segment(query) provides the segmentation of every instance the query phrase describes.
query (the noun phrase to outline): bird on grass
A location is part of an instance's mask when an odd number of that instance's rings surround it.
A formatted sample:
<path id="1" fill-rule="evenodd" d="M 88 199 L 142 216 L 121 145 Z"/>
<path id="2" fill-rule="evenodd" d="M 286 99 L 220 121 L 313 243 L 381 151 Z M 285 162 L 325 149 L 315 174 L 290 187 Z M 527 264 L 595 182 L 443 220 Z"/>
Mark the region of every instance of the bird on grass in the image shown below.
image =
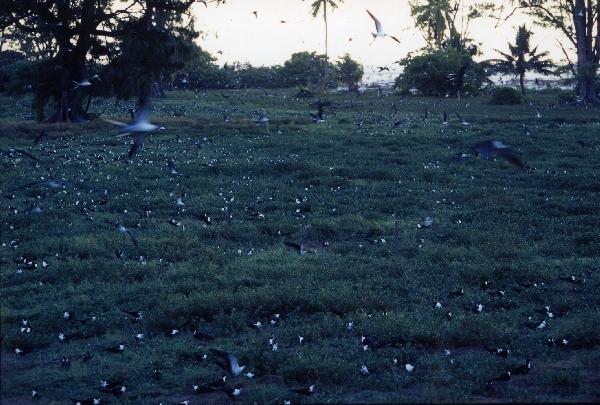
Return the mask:
<path id="1" fill-rule="evenodd" d="M 511 375 L 521 375 L 528 374 L 532 367 L 531 362 L 528 358 L 523 364 L 514 368 L 510 370 Z"/>
<path id="2" fill-rule="evenodd" d="M 330 106 L 332 102 L 328 101 L 319 100 L 309 106 L 317 108 L 317 113 L 309 113 L 309 114 L 312 118 L 314 123 L 324 123 L 325 121 L 324 116 L 323 118 L 324 108 L 326 106 Z"/>
<path id="3" fill-rule="evenodd" d="M 172 159 L 168 159 L 170 160 L 167 160 L 167 165 L 169 169 L 169 173 L 172 175 L 176 175 L 179 174 L 177 170 L 176 166 L 173 160 Z"/>
<path id="4" fill-rule="evenodd" d="M 200 340 L 209 340 L 209 341 L 214 339 L 213 336 L 210 335 L 199 330 L 194 330 L 193 333 L 193 338 Z"/>
<path id="5" fill-rule="evenodd" d="M 225 393 L 229 398 L 234 399 L 238 398 L 241 394 L 242 389 L 241 388 L 229 387 L 225 387 L 220 390 Z"/>
<path id="6" fill-rule="evenodd" d="M 301 395 L 309 396 L 313 394 L 316 386 L 313 384 L 312 384 L 307 387 L 295 388 L 291 388 L 290 391 Z"/>
<path id="7" fill-rule="evenodd" d="M 75 399 L 71 398 L 71 403 L 74 405 L 98 405 L 102 404 L 102 402 L 100 398 L 80 399 Z"/>
<path id="8" fill-rule="evenodd" d="M 571 275 L 566 277 L 564 276 L 559 277 L 559 280 L 569 282 L 573 284 L 583 284 L 585 283 L 585 279 L 583 278 L 579 278 L 574 275 Z"/>
<path id="9" fill-rule="evenodd" d="M 227 378 L 228 377 L 224 376 L 214 381 L 202 384 L 198 384 L 194 385 L 193 386 L 194 391 L 200 393 L 206 393 L 215 391 L 225 385 Z"/>
<path id="10" fill-rule="evenodd" d="M 456 113 L 455 113 L 457 117 L 461 122 L 461 124 L 465 126 L 469 126 L 471 124 L 465 120 L 457 111 Z"/>
<path id="11" fill-rule="evenodd" d="M 47 187 L 51 189 L 58 189 L 64 187 L 65 185 L 64 183 L 56 180 L 41 180 L 43 181 L 38 181 L 30 183 L 20 186 L 17 188 L 12 190 L 12 191 L 16 191 L 21 190 L 27 188 L 39 186 Z"/>
<path id="12" fill-rule="evenodd" d="M 121 354 L 125 350 L 125 346 L 123 344 L 119 344 L 119 345 L 107 347 L 108 348 L 104 348 L 104 351 L 117 354 Z"/>
<path id="13" fill-rule="evenodd" d="M 478 155 L 488 160 L 497 157 L 504 159 L 513 166 L 523 171 L 527 170 L 527 167 L 524 162 L 520 159 L 516 153 L 510 146 L 499 140 L 485 140 L 475 144 L 471 147 L 478 153 Z"/>
<path id="14" fill-rule="evenodd" d="M 504 348 L 491 348 L 490 347 L 486 348 L 486 350 L 493 354 L 495 354 L 499 356 L 504 358 L 508 357 L 510 353 L 510 349 Z"/>
<path id="15" fill-rule="evenodd" d="M 306 250 L 304 249 L 304 245 L 301 243 L 294 242 L 290 241 L 284 241 L 284 245 L 288 247 L 297 251 L 300 256 L 302 256 L 306 254 Z"/>
<path id="16" fill-rule="evenodd" d="M 486 385 L 486 388 L 490 388 L 495 384 L 499 382 L 506 382 L 510 381 L 511 377 L 511 373 L 510 371 L 506 371 L 499 376 L 493 379 L 488 381 Z"/>
<path id="17" fill-rule="evenodd" d="M 570 342 L 566 339 L 548 338 L 543 344 L 549 347 L 557 347 L 564 348 L 568 347 L 569 343 Z"/>
<path id="18" fill-rule="evenodd" d="M 24 347 L 20 348 L 18 347 L 14 349 L 14 353 L 18 356 L 23 356 L 31 352 L 32 350 L 32 349 L 28 347 Z"/>
<path id="19" fill-rule="evenodd" d="M 246 366 L 240 366 L 237 358 L 233 355 L 225 351 L 218 349 L 210 349 L 211 353 L 215 355 L 218 360 L 216 361 L 217 365 L 224 369 L 225 371 L 230 372 L 234 376 L 240 375 Z"/>
<path id="20" fill-rule="evenodd" d="M 127 315 L 133 320 L 131 321 L 137 322 L 143 320 L 143 312 L 138 310 L 122 310 L 120 311 Z"/>

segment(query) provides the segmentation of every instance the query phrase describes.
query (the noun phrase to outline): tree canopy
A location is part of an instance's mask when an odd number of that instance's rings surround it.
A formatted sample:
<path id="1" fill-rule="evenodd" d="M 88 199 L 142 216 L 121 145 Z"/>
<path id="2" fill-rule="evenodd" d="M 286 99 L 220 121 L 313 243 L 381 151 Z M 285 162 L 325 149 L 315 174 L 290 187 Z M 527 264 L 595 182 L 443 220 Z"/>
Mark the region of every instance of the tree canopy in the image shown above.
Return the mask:
<path id="1" fill-rule="evenodd" d="M 194 35 L 192 30 L 188 30 L 190 20 L 188 12 L 195 0 L 43 0 L 37 1 L 5 0 L 0 13 L 0 28 L 4 33 L 4 37 L 39 62 L 31 70 L 31 86 L 34 92 L 34 104 L 38 118 L 42 118 L 45 106 L 50 102 L 55 110 L 49 119 L 55 121 L 80 121 L 89 117 L 82 104 L 86 87 L 75 85 L 81 82 L 89 81 L 92 76 L 90 71 L 91 61 L 109 61 L 113 65 L 133 57 L 128 66 L 130 70 L 126 72 L 122 69 L 120 73 L 128 74 L 128 79 L 120 82 L 119 89 L 130 89 L 137 86 L 138 95 L 143 98 L 150 87 L 149 83 L 159 75 L 155 69 L 162 70 L 177 67 L 177 54 L 181 48 L 181 43 Z M 143 69 L 143 77 L 136 75 L 135 69 Z M 150 59 L 155 63 L 139 64 Z M 223 0 L 213 0 L 214 4 Z"/>
<path id="2" fill-rule="evenodd" d="M 524 77 L 527 71 L 532 71 L 546 75 L 554 73 L 552 69 L 554 65 L 548 57 L 548 52 L 538 52 L 537 47 L 531 49 L 530 40 L 532 33 L 527 29 L 525 25 L 521 25 L 518 29 L 514 44 L 508 44 L 509 49 L 509 53 L 498 51 L 503 57 L 503 59 L 493 61 L 497 71 L 504 73 L 518 75 L 520 79 L 520 85 L 522 94 L 526 93 L 524 82 Z"/>

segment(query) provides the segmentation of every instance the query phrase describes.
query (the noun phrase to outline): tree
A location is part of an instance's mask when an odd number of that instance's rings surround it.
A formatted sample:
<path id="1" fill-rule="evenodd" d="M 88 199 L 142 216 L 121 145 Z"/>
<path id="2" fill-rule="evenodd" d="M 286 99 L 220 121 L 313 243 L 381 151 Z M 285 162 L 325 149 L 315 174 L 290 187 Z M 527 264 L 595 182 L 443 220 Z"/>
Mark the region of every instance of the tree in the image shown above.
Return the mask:
<path id="1" fill-rule="evenodd" d="M 328 70 L 335 69 L 332 65 L 328 63 L 325 55 L 320 55 L 315 52 L 301 52 L 292 54 L 291 58 L 284 63 L 283 74 L 287 81 L 286 86 L 316 86 L 321 82 L 321 87 L 330 87 L 336 83 L 329 77 L 327 82 L 323 82 L 321 74 L 324 70 L 325 64 L 329 65 Z"/>
<path id="2" fill-rule="evenodd" d="M 426 0 L 425 2 L 418 0 L 411 0 L 410 4 L 411 8 L 411 14 L 415 20 L 415 26 L 423 31 L 426 41 L 432 46 L 440 48 L 443 42 L 446 38 L 446 31 L 448 27 L 447 18 L 453 10 L 450 4 L 449 0 Z"/>
<path id="3" fill-rule="evenodd" d="M 337 63 L 338 80 L 349 87 L 347 88 L 351 91 L 357 88 L 358 84 L 362 79 L 364 72 L 363 66 L 354 60 L 352 59 L 350 55 L 346 53 Z"/>
<path id="4" fill-rule="evenodd" d="M 138 104 L 144 105 L 149 97 L 164 97 L 163 83 L 185 67 L 187 62 L 193 59 L 197 50 L 193 41 L 198 35 L 193 26 L 194 21 L 189 12 L 192 0 L 183 1 L 143 0 L 140 5 L 140 17 L 121 23 L 119 29 L 124 34 L 119 37 L 119 46 L 120 52 L 109 62 L 109 70 L 116 94 L 121 98 L 127 98 L 134 94 L 138 96 Z"/>
<path id="5" fill-rule="evenodd" d="M 336 2 L 343 3 L 343 0 L 315 0 L 311 5 L 311 13 L 313 18 L 317 16 L 322 8 L 325 30 L 325 60 L 323 76 L 322 86 L 322 90 L 326 88 L 328 81 L 329 77 L 329 68 L 328 45 L 328 28 L 327 11 L 327 7 L 330 6 L 332 10 L 337 8 L 338 6 Z"/>
<path id="6" fill-rule="evenodd" d="M 428 45 L 423 51 L 426 54 L 436 50 L 452 48 L 464 55 L 470 54 L 457 69 L 449 73 L 453 84 L 448 94 L 455 97 L 461 90 L 465 81 L 465 77 L 474 66 L 472 57 L 478 53 L 478 47 L 470 37 L 469 32 L 470 24 L 496 8 L 495 4 L 476 0 L 411 0 L 411 14 L 415 20 L 416 27 L 420 29 L 423 33 Z M 439 55 L 430 54 L 435 58 Z"/>
<path id="7" fill-rule="evenodd" d="M 108 27 L 110 21 L 115 15 L 108 11 L 113 8 L 113 0 L 83 0 L 71 1 L 65 0 L 41 1 L 5 0 L 0 16 L 0 28 L 7 31 L 8 40 L 16 41 L 30 47 L 32 43 L 42 44 L 49 58 L 37 66 L 43 70 L 45 82 L 37 80 L 32 85 L 34 92 L 34 105 L 43 105 L 50 100 L 54 101 L 56 111 L 51 120 L 58 121 L 74 120 L 79 121 L 85 118 L 81 104 L 81 92 L 75 90 L 73 84 L 84 79 L 86 59 L 91 49 L 106 46 L 105 38 L 98 36 L 97 31 Z M 114 11 L 127 13 L 126 8 Z"/>
<path id="8" fill-rule="evenodd" d="M 516 7 L 509 15 L 513 14 L 516 10 L 521 9 L 535 18 L 537 23 L 544 27 L 551 27 L 557 29 L 563 33 L 576 52 L 577 58 L 575 66 L 579 98 L 584 103 L 600 104 L 600 97 L 598 93 L 598 72 L 600 68 L 600 0 L 519 0 Z M 564 52 L 568 59 L 568 54 Z"/>
<path id="9" fill-rule="evenodd" d="M 0 30 L 13 45 L 31 53 L 28 57 L 38 58 L 39 62 L 30 79 L 34 95 L 33 101 L 39 119 L 43 118 L 43 108 L 49 101 L 53 103 L 54 113 L 48 121 L 83 121 L 90 117 L 81 105 L 85 95 L 81 88 L 77 88 L 74 83 L 90 79 L 88 59 L 114 58 L 124 49 L 120 46 L 126 43 L 125 38 L 134 34 L 127 29 L 134 27 L 141 28 L 144 21 L 148 24 L 152 24 L 156 31 L 173 27 L 168 21 L 178 21 L 174 16 L 190 8 L 195 0 L 40 0 L 34 1 L 12 0 L 4 0 L 0 12 Z M 154 43 L 156 51 L 164 44 Z M 212 0 L 218 4 L 223 0 Z"/>
<path id="10" fill-rule="evenodd" d="M 403 73 L 396 79 L 395 86 L 403 93 L 407 93 L 414 89 L 427 96 L 445 96 L 459 93 L 477 94 L 487 80 L 489 73 L 486 63 L 478 63 L 473 61 L 473 55 L 466 50 L 449 47 L 439 49 L 424 49 L 420 55 L 408 55 L 405 59 L 401 60 L 401 64 L 404 68 Z"/>
<path id="11" fill-rule="evenodd" d="M 470 24 L 475 20 L 484 16 L 485 13 L 495 9 L 497 7 L 491 2 L 485 2 L 474 0 L 410 0 L 411 14 L 415 20 L 415 26 L 422 31 L 427 42 L 430 47 L 439 48 L 447 46 L 466 49 L 472 41 L 469 37 Z"/>
<path id="12" fill-rule="evenodd" d="M 526 93 L 524 82 L 526 72 L 532 71 L 546 75 L 554 73 L 551 69 L 554 65 L 548 58 L 548 52 L 538 52 L 537 47 L 530 49 L 530 40 L 532 33 L 523 25 L 518 28 L 515 44 L 509 44 L 510 53 L 504 53 L 497 50 L 505 59 L 490 61 L 495 64 L 495 69 L 503 73 L 514 74 L 519 77 L 521 92 L 524 96 Z"/>

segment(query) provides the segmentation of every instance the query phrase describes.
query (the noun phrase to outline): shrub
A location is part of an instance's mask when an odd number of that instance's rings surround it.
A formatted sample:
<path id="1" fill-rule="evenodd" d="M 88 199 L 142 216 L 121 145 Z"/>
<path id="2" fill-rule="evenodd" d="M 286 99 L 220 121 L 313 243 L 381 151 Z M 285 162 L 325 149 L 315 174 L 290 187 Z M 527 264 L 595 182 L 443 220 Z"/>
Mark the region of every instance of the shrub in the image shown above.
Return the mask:
<path id="1" fill-rule="evenodd" d="M 441 49 L 428 49 L 416 56 L 410 55 L 401 61 L 404 71 L 395 81 L 395 86 L 403 95 L 414 89 L 426 96 L 443 96 L 459 91 L 463 93 L 478 94 L 488 76 L 486 65 L 472 61 L 472 54 L 467 50 L 448 47 Z M 459 82 L 459 75 L 462 70 L 465 71 L 462 83 Z"/>
<path id="2" fill-rule="evenodd" d="M 362 79 L 364 72 L 363 66 L 354 60 L 352 59 L 350 55 L 346 53 L 337 63 L 338 76 L 339 82 L 347 86 L 349 90 L 352 90 L 358 86 L 358 84 Z"/>
<path id="3" fill-rule="evenodd" d="M 492 91 L 492 95 L 491 104 L 500 105 L 511 105 L 520 104 L 522 101 L 522 96 L 516 89 L 509 87 L 497 87 Z"/>
<path id="4" fill-rule="evenodd" d="M 571 104 L 576 102 L 577 100 L 577 96 L 575 92 L 570 90 L 560 90 L 557 95 L 559 105 L 560 104 Z"/>
<path id="5" fill-rule="evenodd" d="M 315 52 L 301 52 L 292 54 L 291 58 L 283 64 L 283 77 L 285 77 L 285 87 L 302 86 L 316 86 L 320 84 L 323 76 L 325 57 L 324 55 L 320 55 Z M 336 67 L 330 63 L 329 66 L 329 81 L 327 87 L 335 87 L 337 83 L 337 74 Z"/>

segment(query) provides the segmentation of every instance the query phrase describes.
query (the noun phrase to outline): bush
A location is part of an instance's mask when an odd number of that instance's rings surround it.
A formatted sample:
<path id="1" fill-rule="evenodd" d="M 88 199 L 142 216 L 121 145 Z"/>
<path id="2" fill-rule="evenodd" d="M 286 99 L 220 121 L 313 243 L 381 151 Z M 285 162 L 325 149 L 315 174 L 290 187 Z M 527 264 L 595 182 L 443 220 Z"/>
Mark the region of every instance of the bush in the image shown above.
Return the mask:
<path id="1" fill-rule="evenodd" d="M 346 53 L 337 63 L 338 77 L 339 82 L 347 86 L 350 91 L 358 87 L 358 84 L 362 79 L 364 72 L 363 66 L 354 60 L 352 59 L 350 55 Z"/>
<path id="2" fill-rule="evenodd" d="M 320 85 L 323 75 L 325 60 L 325 56 L 317 54 L 314 52 L 301 52 L 292 54 L 291 58 L 283 64 L 283 76 L 285 79 L 284 87 L 290 87 L 299 86 L 303 87 L 310 86 L 316 86 Z M 326 87 L 333 88 L 337 85 L 337 72 L 335 66 L 329 63 L 329 80 Z"/>
<path id="3" fill-rule="evenodd" d="M 511 105 L 520 104 L 522 101 L 522 96 L 516 89 L 509 87 L 497 87 L 492 91 L 492 95 L 491 104 L 500 105 Z"/>
<path id="4" fill-rule="evenodd" d="M 25 54 L 15 51 L 7 50 L 9 51 L 0 51 L 0 91 L 7 91 L 9 83 L 21 64 L 26 61 Z"/>
<path id="5" fill-rule="evenodd" d="M 460 91 L 464 94 L 478 94 L 486 81 L 489 74 L 484 64 L 473 61 L 471 53 L 464 49 L 458 49 L 451 47 L 440 49 L 427 49 L 421 54 L 416 56 L 410 55 L 401 61 L 404 71 L 395 81 L 395 87 L 401 94 L 408 94 L 413 88 L 425 96 L 444 96 L 452 93 L 456 90 Z M 468 64 L 470 64 L 466 70 L 462 84 L 456 89 L 459 72 Z"/>
<path id="6" fill-rule="evenodd" d="M 559 105 L 560 104 L 572 104 L 576 102 L 577 100 L 577 95 L 574 91 L 566 90 L 560 90 L 557 95 Z"/>

